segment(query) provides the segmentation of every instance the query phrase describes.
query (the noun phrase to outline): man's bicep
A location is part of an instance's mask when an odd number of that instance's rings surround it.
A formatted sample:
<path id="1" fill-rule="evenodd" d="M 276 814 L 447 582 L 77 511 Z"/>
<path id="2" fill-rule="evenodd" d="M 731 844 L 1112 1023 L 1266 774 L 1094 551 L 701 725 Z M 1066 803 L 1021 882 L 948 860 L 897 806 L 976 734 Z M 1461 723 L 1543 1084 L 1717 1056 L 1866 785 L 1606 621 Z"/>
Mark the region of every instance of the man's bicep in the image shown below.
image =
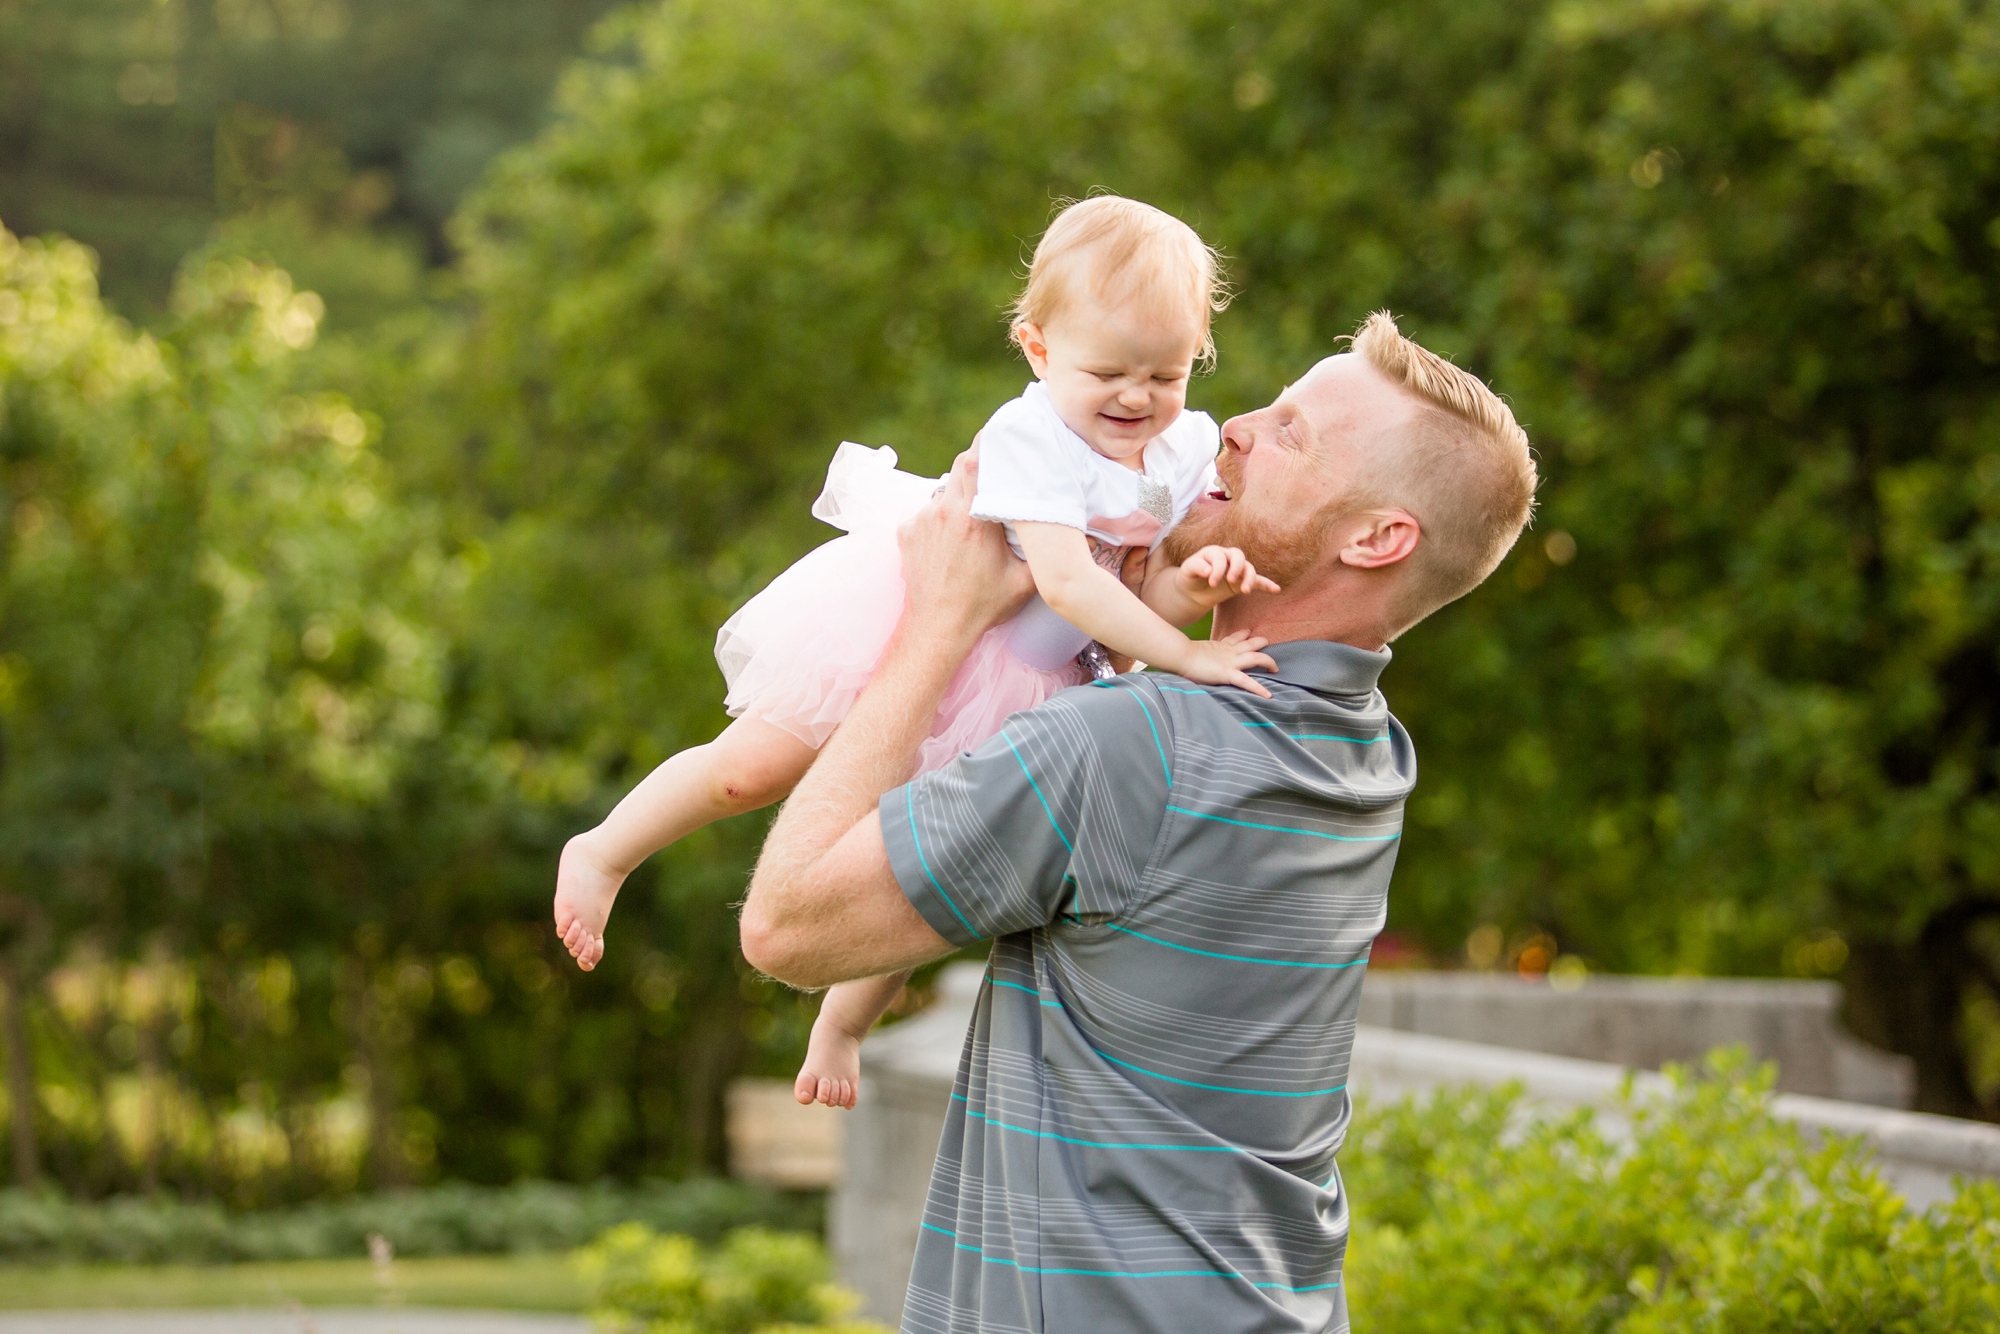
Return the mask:
<path id="1" fill-rule="evenodd" d="M 823 919 L 795 929 L 760 948 L 758 965 L 780 980 L 799 987 L 815 988 L 906 969 L 950 953 L 955 946 L 932 928 L 904 895 L 890 866 L 879 817 L 871 813 L 843 836 L 816 862 L 813 873 L 822 884 L 833 888 L 838 907 Z"/>
<path id="2" fill-rule="evenodd" d="M 850 945 L 848 976 L 869 976 L 914 966 L 951 952 L 956 947 L 930 926 L 902 890 L 889 860 L 879 813 L 859 822 L 829 853 L 828 873 L 857 888 L 852 912 L 843 916 L 835 934 L 838 943 Z"/>

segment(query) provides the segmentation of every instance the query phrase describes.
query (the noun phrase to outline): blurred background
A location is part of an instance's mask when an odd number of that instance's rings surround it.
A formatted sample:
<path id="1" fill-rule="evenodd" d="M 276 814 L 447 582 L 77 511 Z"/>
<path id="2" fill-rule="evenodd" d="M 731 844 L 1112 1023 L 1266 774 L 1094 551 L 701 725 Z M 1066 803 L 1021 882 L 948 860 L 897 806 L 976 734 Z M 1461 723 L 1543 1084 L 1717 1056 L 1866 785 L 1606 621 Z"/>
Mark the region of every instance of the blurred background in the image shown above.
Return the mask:
<path id="1" fill-rule="evenodd" d="M 1575 978 L 1601 972 L 1837 978 L 1853 1033 L 1914 1060 L 1919 1109 L 2000 1120 L 2000 19 L 1975 0 L 1405 0 L 729 0 L 0 0 L 0 1011 L 7 1183 L 83 1198 L 160 1191 L 246 1209 L 401 1185 L 690 1177 L 725 1166 L 724 1091 L 740 1075 L 791 1075 L 814 1005 L 753 977 L 735 951 L 734 912 L 765 818 L 718 825 L 655 859 L 625 889 L 599 972 L 577 974 L 548 926 L 556 852 L 653 764 L 723 725 L 712 636 L 732 608 L 828 531 L 806 513 L 839 440 L 894 445 L 910 468 L 939 470 L 1024 377 L 1000 315 L 1055 200 L 1103 186 L 1174 210 L 1224 251 L 1240 295 L 1216 326 L 1221 365 L 1189 397 L 1218 418 L 1262 404 L 1378 307 L 1506 393 L 1537 446 L 1545 479 L 1538 521 L 1489 584 L 1409 634 L 1383 684 L 1423 760 L 1379 961 Z"/>

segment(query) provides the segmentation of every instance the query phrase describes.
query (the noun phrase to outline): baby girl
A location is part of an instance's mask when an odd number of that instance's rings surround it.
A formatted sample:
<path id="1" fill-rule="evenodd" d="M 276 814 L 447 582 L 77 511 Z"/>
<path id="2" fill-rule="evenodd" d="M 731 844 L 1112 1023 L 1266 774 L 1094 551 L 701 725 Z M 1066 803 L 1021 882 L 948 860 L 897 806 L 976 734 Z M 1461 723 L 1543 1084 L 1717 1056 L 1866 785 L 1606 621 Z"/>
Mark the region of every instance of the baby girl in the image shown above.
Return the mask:
<path id="1" fill-rule="evenodd" d="M 1210 546 L 1171 566 L 1156 551 L 1162 538 L 1210 486 L 1220 431 L 1207 414 L 1183 411 L 1189 375 L 1214 357 L 1209 316 L 1222 305 L 1215 253 L 1185 224 L 1143 203 L 1105 195 L 1069 206 L 1037 246 L 1026 285 L 1013 307 L 1012 334 L 1037 378 L 980 431 L 974 516 L 1005 523 L 1011 546 L 1028 563 L 1038 593 L 1013 621 L 989 631 L 953 679 L 916 766 L 926 772 L 995 735 L 1008 715 L 1109 670 L 1109 653 L 1139 660 L 1194 680 L 1269 694 L 1245 669 L 1272 666 L 1261 639 L 1190 640 L 1180 631 L 1238 592 L 1277 589 L 1234 549 Z M 640 783 L 598 827 L 570 840 L 561 858 L 553 915 L 566 946 L 585 970 L 601 959 L 606 919 L 621 883 L 645 857 L 711 821 L 768 805 L 789 793 L 868 682 L 901 615 L 904 592 L 895 530 L 937 490 L 939 482 L 896 470 L 893 450 L 841 444 L 813 513 L 848 533 L 808 554 L 744 606 L 721 630 L 715 653 L 729 686 L 726 708 L 735 721 L 713 742 L 674 754 Z M 839 985 L 826 995 L 795 1090 L 800 1102 L 853 1107 L 858 1087 L 860 1041 L 905 982 L 902 974 Z M 1136 596 L 1121 577 L 1133 552 L 1147 553 Z"/>

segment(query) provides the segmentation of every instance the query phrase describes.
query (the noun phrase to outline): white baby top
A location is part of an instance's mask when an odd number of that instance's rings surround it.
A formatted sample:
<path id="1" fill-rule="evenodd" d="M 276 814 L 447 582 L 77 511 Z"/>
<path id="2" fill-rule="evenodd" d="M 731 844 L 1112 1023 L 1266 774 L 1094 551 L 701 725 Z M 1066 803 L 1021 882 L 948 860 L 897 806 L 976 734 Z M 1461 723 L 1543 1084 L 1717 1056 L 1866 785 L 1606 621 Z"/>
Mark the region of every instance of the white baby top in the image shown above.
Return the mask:
<path id="1" fill-rule="evenodd" d="M 1145 448 L 1143 473 L 1101 456 L 1063 422 L 1039 380 L 996 411 L 979 435 L 979 470 L 972 516 L 1006 522 L 1010 546 L 1022 555 L 1013 522 L 1047 522 L 1080 529 L 1102 544 L 1100 560 L 1115 571 L 1125 547 L 1154 547 L 1208 488 L 1220 442 L 1219 427 L 1207 413 L 1186 410 Z M 1090 641 L 1090 636 L 1058 617 L 1037 595 L 1018 616 L 1008 646 L 1023 661 L 1041 670 L 1054 670 L 1071 661 Z"/>
<path id="2" fill-rule="evenodd" d="M 1044 386 L 1037 380 L 993 414 L 979 436 L 979 469 L 972 516 L 1008 523 L 1011 543 L 1013 521 L 1043 522 L 1078 528 L 1111 547 L 1154 546 L 1204 492 L 1220 445 L 1219 427 L 1207 413 L 1186 410 L 1145 448 L 1143 473 L 1099 455 L 1060 419 Z"/>

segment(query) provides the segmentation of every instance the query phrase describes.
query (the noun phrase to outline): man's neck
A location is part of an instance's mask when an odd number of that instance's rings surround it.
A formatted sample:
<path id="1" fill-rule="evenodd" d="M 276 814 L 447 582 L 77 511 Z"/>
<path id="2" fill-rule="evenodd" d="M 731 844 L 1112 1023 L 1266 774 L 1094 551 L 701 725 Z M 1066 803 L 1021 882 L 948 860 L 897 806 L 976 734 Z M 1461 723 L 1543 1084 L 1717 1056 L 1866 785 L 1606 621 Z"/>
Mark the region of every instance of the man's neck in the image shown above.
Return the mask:
<path id="1" fill-rule="evenodd" d="M 1275 644 L 1300 640 L 1318 640 L 1342 643 L 1377 652 L 1387 645 L 1389 621 L 1382 606 L 1388 590 L 1383 582 L 1336 575 L 1276 594 L 1251 593 L 1241 595 L 1217 606 L 1212 633 L 1217 638 L 1243 630 Z"/>

